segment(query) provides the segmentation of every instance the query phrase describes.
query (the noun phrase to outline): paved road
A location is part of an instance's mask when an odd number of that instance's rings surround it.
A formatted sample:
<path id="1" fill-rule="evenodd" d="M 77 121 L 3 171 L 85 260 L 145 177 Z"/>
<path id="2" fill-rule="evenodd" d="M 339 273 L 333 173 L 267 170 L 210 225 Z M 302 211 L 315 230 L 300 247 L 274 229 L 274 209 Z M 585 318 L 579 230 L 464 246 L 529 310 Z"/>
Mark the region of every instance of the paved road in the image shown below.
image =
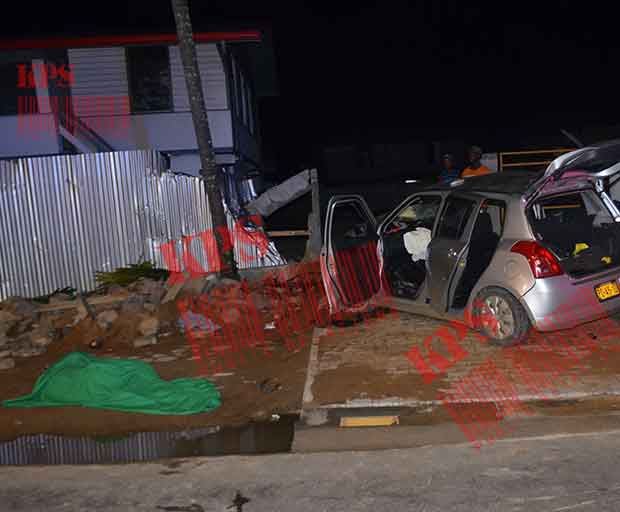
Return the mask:
<path id="1" fill-rule="evenodd" d="M 578 511 L 620 511 L 620 481 L 618 477 L 620 429 L 600 433 L 560 434 L 500 441 L 478 453 L 467 444 L 434 446 L 371 452 L 314 453 L 265 456 L 190 459 L 173 463 L 115 466 L 0 468 L 0 510 L 39 511 L 130 511 L 187 510 L 191 512 L 228 510 L 238 489 L 250 501 L 241 508 L 245 512 L 272 511 L 473 511 Z"/>

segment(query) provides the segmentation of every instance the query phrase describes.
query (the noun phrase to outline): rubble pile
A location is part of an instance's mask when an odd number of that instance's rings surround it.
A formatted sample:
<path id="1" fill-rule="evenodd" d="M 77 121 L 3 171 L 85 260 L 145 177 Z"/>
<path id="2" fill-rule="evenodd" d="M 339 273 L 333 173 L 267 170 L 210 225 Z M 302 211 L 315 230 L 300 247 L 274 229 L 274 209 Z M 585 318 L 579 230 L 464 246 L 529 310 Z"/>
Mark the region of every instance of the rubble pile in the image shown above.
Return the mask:
<path id="1" fill-rule="evenodd" d="M 0 303 L 0 370 L 14 368 L 16 359 L 36 356 L 44 353 L 50 345 L 79 337 L 82 347 L 99 348 L 105 338 L 114 335 L 117 339 L 119 330 L 123 330 L 127 338 L 133 338 L 134 345 L 139 347 L 147 344 L 156 344 L 163 324 L 156 314 L 162 297 L 165 292 L 165 282 L 148 279 L 141 279 L 127 287 L 111 286 L 104 291 L 92 294 L 82 300 L 62 293 L 54 294 L 44 303 L 13 297 Z"/>
<path id="2" fill-rule="evenodd" d="M 284 337 L 306 330 L 327 317 L 327 304 L 317 265 L 296 264 L 267 272 L 258 279 L 251 280 L 215 279 L 211 276 L 184 279 L 182 286 L 174 290 L 170 280 L 160 280 L 144 277 L 126 286 L 111 284 L 103 290 L 81 297 L 73 297 L 60 292 L 51 296 L 45 303 L 14 297 L 0 303 L 0 371 L 14 368 L 19 359 L 37 356 L 60 344 L 71 350 L 94 350 L 122 346 L 139 354 L 151 350 L 163 339 L 174 334 L 187 338 L 189 333 L 198 338 L 226 329 L 234 329 L 247 320 L 248 314 L 254 315 L 255 324 L 263 331 L 276 330 Z M 146 361 L 170 361 L 189 355 L 189 346 L 173 350 L 170 354 L 150 354 Z"/>

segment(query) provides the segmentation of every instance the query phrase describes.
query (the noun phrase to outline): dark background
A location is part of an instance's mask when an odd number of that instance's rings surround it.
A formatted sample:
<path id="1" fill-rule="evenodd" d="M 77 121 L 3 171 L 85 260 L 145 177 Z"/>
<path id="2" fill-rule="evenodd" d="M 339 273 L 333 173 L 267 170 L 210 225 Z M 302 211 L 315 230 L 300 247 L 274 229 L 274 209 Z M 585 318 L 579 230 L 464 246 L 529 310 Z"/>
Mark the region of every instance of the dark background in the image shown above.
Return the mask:
<path id="1" fill-rule="evenodd" d="M 230 0 L 208 1 L 190 0 L 195 30 L 215 30 L 223 28 L 268 28 L 273 34 L 279 95 L 261 99 L 259 110 L 267 172 L 276 180 L 310 165 L 321 166 L 324 148 L 351 145 L 363 149 L 374 144 L 416 143 L 429 166 L 434 162 L 428 143 L 449 139 L 482 145 L 488 151 L 536 146 L 547 147 L 565 146 L 569 142 L 559 134 L 560 127 L 588 137 L 613 135 L 618 121 L 617 49 L 618 45 L 617 15 L 609 3 L 535 2 L 464 2 L 436 0 L 420 2 L 387 2 L 351 5 L 343 2 L 251 2 Z M 136 1 L 109 0 L 105 2 L 27 2 L 3 4 L 2 37 L 65 36 L 143 31 L 175 31 L 168 0 Z M 337 169 L 321 179 L 339 182 Z M 381 176 L 362 175 L 360 179 L 381 180 Z"/>

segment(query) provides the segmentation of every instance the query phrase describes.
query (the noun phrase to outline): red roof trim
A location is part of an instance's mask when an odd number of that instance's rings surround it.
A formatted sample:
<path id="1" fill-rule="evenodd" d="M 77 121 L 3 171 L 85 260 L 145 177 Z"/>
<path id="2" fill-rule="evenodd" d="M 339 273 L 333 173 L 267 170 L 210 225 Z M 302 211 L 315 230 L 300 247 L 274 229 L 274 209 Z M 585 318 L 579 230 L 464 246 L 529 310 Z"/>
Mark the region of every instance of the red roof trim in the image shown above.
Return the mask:
<path id="1" fill-rule="evenodd" d="M 178 41 L 176 34 L 143 34 L 139 35 L 101 36 L 66 38 L 27 39 L 7 41 L 0 40 L 0 50 L 33 49 L 47 49 L 116 46 L 141 45 L 176 45 Z M 261 32 L 256 30 L 225 32 L 200 32 L 194 34 L 194 40 L 198 43 L 217 42 L 221 41 L 238 42 L 261 42 Z"/>

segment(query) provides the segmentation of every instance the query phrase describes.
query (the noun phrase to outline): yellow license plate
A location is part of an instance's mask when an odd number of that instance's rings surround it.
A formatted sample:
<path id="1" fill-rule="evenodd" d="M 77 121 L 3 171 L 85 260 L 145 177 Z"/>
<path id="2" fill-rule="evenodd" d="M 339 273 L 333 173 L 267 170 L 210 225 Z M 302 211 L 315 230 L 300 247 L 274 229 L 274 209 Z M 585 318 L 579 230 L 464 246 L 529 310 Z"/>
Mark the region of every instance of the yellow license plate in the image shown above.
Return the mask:
<path id="1" fill-rule="evenodd" d="M 620 290 L 615 282 L 608 282 L 595 287 L 595 291 L 597 296 L 600 301 L 603 301 L 619 295 L 620 295 Z"/>

